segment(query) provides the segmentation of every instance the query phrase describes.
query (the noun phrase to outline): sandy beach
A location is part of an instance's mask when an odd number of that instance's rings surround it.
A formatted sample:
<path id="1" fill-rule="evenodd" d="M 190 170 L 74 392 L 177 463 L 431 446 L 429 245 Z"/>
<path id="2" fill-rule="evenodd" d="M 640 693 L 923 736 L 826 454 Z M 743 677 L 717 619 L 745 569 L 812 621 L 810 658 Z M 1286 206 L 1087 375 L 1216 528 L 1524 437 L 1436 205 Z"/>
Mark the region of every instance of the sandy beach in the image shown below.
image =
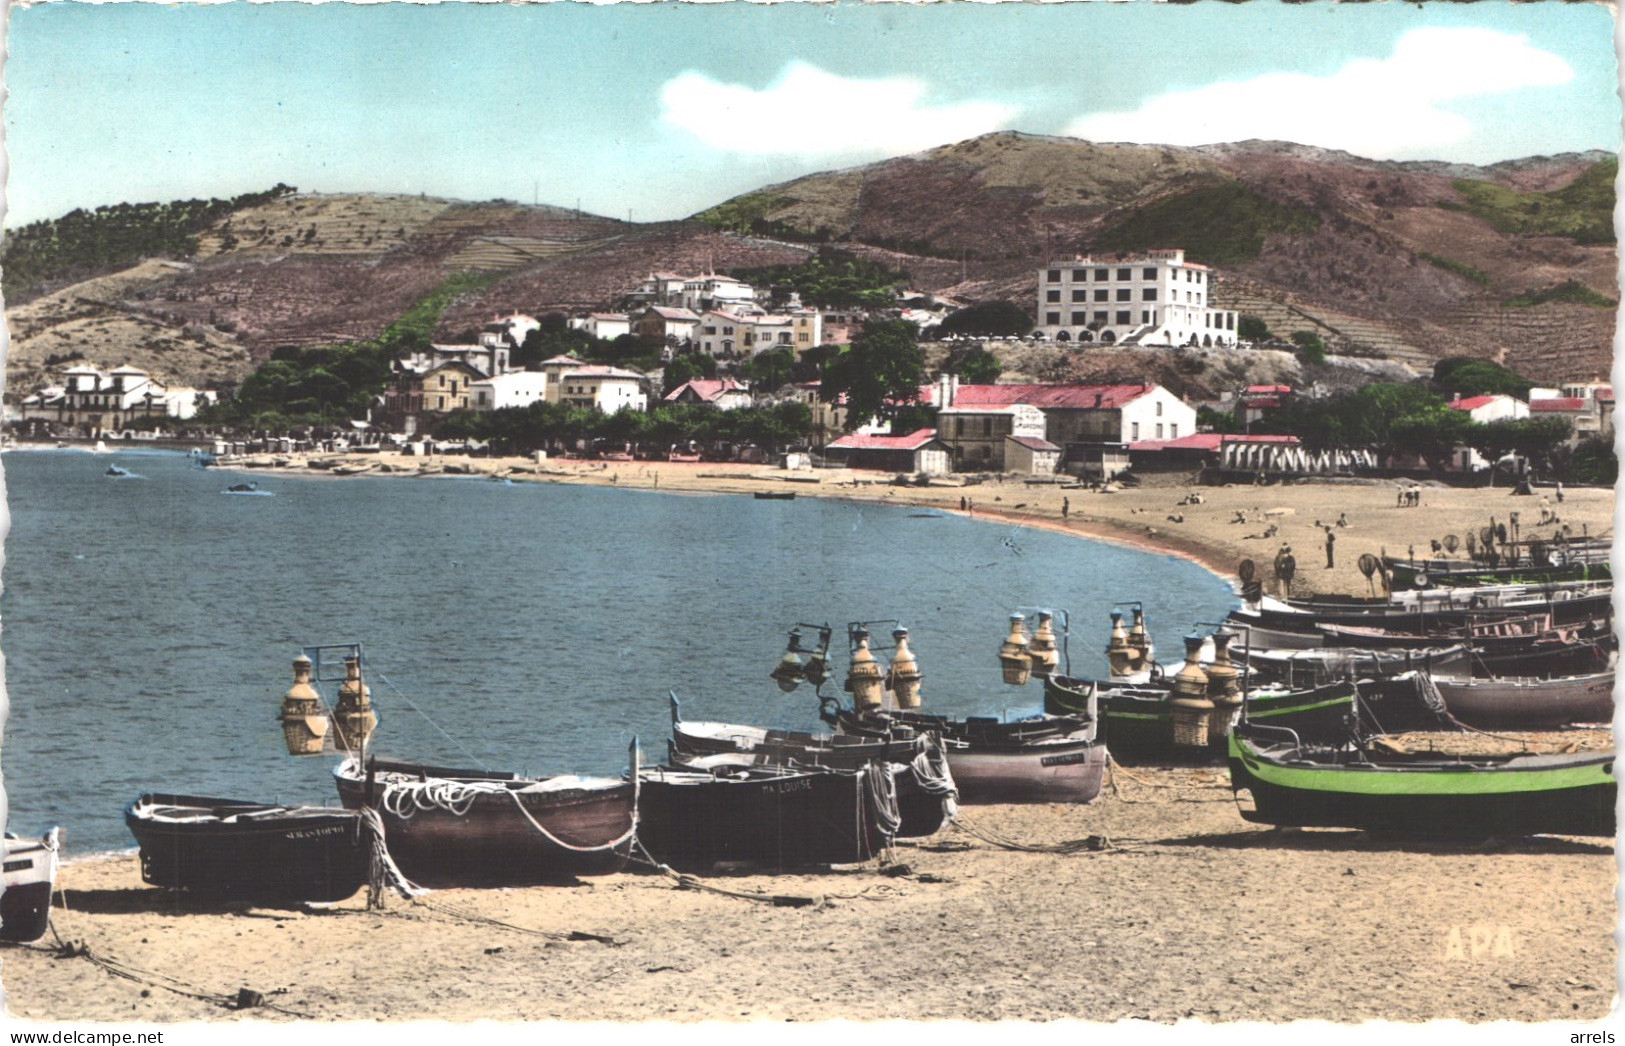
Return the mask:
<path id="1" fill-rule="evenodd" d="M 63 870 L 54 938 L 2 953 L 9 1014 L 30 1021 L 178 1022 L 407 1020 L 726 1021 L 928 1020 L 1239 1021 L 1335 1020 L 1595 1021 L 1609 1014 L 1615 995 L 1616 865 L 1612 840 L 1550 838 L 1443 843 L 1336 830 L 1274 831 L 1240 819 L 1222 767 L 1116 769 L 1107 790 L 1090 806 L 974 806 L 938 837 L 895 847 L 887 861 L 808 875 L 713 875 L 698 886 L 641 868 L 558 888 L 446 892 L 368 912 L 362 895 L 326 910 L 208 907 L 143 885 L 133 855 L 71 862 Z M 718 495 L 793 488 L 798 494 L 915 504 L 956 512 L 965 496 L 974 515 L 1126 542 L 1199 560 L 1227 578 L 1244 557 L 1265 568 L 1283 541 L 1298 555 L 1298 592 L 1366 594 L 1368 582 L 1354 564 L 1361 552 L 1399 552 L 1521 512 L 1525 537 L 1553 531 L 1533 525 L 1541 499 L 1425 485 L 1420 509 L 1396 507 L 1395 484 L 1354 482 L 1197 488 L 1172 480 L 1108 494 L 1007 480 L 968 487 L 896 487 L 880 474 L 818 473 L 816 485 L 766 466 L 453 459 L 447 461 L 518 482 L 596 483 Z M 1576 533 L 1611 533 L 1613 492 L 1570 489 L 1557 511 Z M 1510 748 L 1611 747 L 1609 731 L 1508 735 Z M 1092 837 L 1093 847 L 1069 854 L 1009 850 L 987 841 L 991 835 L 1038 847 Z M 1324 523 L 1340 517 L 1333 569 L 1326 569 Z M 365 456 L 394 468 L 416 470 L 422 459 Z M 244 987 L 270 1005 L 233 1009 Z M 1202 504 L 1177 504 L 1198 488 Z"/>

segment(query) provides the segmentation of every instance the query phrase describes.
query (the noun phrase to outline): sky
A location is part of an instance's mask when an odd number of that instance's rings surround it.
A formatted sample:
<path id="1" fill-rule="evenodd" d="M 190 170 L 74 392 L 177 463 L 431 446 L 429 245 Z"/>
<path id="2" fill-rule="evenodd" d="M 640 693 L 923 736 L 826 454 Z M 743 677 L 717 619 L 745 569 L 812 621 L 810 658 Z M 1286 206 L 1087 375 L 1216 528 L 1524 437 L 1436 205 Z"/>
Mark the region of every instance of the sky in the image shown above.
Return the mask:
<path id="1" fill-rule="evenodd" d="M 1348 4 L 1081 2 L 1031 3 L 250 4 L 47 3 L 9 10 L 5 111 L 7 228 L 101 204 L 239 194 L 283 182 L 311 192 L 373 191 L 549 203 L 637 221 L 683 217 L 740 193 L 816 171 L 852 166 L 1001 130 L 1179 146 L 1268 137 L 1343 150 L 1374 159 L 1480 162 L 1620 146 L 1620 113 L 1612 9 L 1594 3 Z"/>

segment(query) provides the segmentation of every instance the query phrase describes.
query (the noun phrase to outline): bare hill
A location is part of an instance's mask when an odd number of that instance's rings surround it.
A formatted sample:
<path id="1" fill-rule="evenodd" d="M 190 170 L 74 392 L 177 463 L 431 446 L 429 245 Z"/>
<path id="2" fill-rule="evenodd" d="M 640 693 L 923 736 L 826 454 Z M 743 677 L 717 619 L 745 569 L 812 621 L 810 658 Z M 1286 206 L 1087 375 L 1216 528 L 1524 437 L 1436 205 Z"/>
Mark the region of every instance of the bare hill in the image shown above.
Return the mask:
<path id="1" fill-rule="evenodd" d="M 8 310 L 13 336 L 7 391 L 17 395 L 45 382 L 67 359 L 109 366 L 132 361 L 168 379 L 196 384 L 236 381 L 277 347 L 373 338 L 457 271 L 489 275 L 445 310 L 437 337 L 455 338 L 500 312 L 607 307 L 651 270 L 700 271 L 796 263 L 827 243 L 906 272 L 912 287 L 974 301 L 1001 298 L 1032 307 L 1038 267 L 1049 257 L 1177 245 L 1219 269 L 1215 301 L 1261 317 L 1282 335 L 1300 327 L 1319 331 L 1337 352 L 1379 353 L 1424 369 L 1438 356 L 1462 354 L 1498 358 L 1540 382 L 1607 373 L 1611 359 L 1616 269 L 1611 227 L 1613 157 L 1600 153 L 1530 158 L 1484 167 L 1438 163 L 1386 163 L 1288 143 L 1248 142 L 1197 148 L 1150 147 L 1000 133 L 866 166 L 814 175 L 733 198 L 686 221 L 636 225 L 560 208 L 377 194 L 255 196 L 198 233 L 190 255 L 106 266 L 95 279 L 49 290 Z"/>

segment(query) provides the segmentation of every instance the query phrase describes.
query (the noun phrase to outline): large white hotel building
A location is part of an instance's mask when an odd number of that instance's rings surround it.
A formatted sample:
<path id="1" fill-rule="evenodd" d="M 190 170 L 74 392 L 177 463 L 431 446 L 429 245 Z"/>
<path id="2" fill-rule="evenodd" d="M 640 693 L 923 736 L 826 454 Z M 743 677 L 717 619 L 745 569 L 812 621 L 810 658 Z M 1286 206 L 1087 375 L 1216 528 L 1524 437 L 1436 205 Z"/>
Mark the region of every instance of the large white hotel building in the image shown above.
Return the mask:
<path id="1" fill-rule="evenodd" d="M 1185 261 L 1183 249 L 1157 249 L 1136 255 L 1084 256 L 1052 261 L 1039 273 L 1036 329 L 1054 342 L 1109 344 L 1235 346 L 1237 312 L 1208 308 L 1212 271 L 1205 265 Z"/>

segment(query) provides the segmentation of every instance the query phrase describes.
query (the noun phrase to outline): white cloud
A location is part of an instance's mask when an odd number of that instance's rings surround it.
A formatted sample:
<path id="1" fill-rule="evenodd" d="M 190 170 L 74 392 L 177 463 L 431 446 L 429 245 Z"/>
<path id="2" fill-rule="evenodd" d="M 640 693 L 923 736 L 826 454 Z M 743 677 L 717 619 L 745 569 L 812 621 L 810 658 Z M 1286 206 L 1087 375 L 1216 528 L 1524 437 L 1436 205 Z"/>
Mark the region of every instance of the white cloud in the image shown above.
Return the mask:
<path id="1" fill-rule="evenodd" d="M 1468 119 L 1439 105 L 1473 97 L 1568 83 L 1576 74 L 1562 58 L 1529 45 L 1527 37 L 1476 28 L 1425 28 L 1403 35 L 1387 59 L 1355 59 L 1327 77 L 1282 73 L 1266 74 L 1246 81 L 1218 83 L 1150 98 L 1135 111 L 1085 115 L 1068 124 L 1065 134 L 1101 142 L 1122 141 L 1178 145 L 1193 145 L 1254 139 L 1275 139 L 1344 150 L 1373 159 L 1436 157 L 1442 147 L 1461 142 L 1475 131 Z"/>
<path id="2" fill-rule="evenodd" d="M 738 154 L 806 157 L 863 155 L 896 156 L 1002 129 L 1018 114 L 1016 108 L 993 102 L 973 101 L 937 106 L 921 104 L 928 85 L 910 76 L 864 79 L 841 77 L 801 61 L 794 61 L 764 90 L 720 82 L 696 71 L 683 72 L 662 87 L 662 119 L 717 149 Z"/>

